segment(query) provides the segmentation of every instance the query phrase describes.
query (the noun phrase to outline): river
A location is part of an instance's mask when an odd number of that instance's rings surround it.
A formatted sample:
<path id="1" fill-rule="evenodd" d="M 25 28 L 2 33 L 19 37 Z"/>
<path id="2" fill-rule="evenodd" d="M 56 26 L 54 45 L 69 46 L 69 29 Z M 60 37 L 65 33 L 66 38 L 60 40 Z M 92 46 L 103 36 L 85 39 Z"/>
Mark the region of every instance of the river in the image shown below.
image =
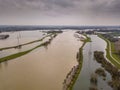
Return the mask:
<path id="1" fill-rule="evenodd" d="M 97 60 L 94 60 L 94 51 L 104 51 L 102 52 L 107 53 L 105 52 L 106 46 L 106 42 L 98 37 L 97 35 L 90 35 L 92 42 L 90 42 L 85 45 L 83 49 L 83 62 L 82 69 L 75 84 L 73 88 L 73 90 L 89 90 L 91 84 L 90 83 L 90 78 L 93 73 L 95 73 L 95 70 L 99 68 L 103 68 L 104 69 L 100 64 L 95 61 Z M 105 70 L 106 75 L 107 73 L 106 80 L 102 80 L 104 79 L 102 77 L 98 77 L 98 84 L 97 86 L 98 90 L 111 90 L 113 89 L 109 86 L 108 85 L 108 81 L 112 79 L 111 78 L 110 74 L 106 71 Z"/>
<path id="2" fill-rule="evenodd" d="M 5 62 L 0 63 L 0 90 L 62 90 L 63 86 L 63 82 L 67 74 L 71 69 L 73 66 L 77 65 L 76 54 L 81 46 L 82 44 L 82 42 L 77 40 L 74 36 L 75 31 L 66 31 L 56 37 L 48 47 L 40 47 L 29 53 L 25 55 L 15 59 Z"/>

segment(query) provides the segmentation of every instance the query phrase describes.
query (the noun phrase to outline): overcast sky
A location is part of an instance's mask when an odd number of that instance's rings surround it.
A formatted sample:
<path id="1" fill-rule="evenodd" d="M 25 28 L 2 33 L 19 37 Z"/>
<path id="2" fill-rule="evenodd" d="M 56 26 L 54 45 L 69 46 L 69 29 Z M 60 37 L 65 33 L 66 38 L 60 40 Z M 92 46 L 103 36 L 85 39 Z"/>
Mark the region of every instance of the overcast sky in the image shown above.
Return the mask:
<path id="1" fill-rule="evenodd" d="M 0 24 L 3 25 L 43 25 L 120 25 L 120 0 L 0 0 Z"/>

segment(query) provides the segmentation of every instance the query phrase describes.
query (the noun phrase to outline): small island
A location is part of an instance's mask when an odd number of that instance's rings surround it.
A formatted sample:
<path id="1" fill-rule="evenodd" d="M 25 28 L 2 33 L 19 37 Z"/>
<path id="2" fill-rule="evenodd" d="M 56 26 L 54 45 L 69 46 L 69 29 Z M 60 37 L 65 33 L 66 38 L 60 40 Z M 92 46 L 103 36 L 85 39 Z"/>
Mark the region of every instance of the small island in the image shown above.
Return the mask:
<path id="1" fill-rule="evenodd" d="M 10 35 L 0 35 L 0 40 L 7 39 L 9 36 Z"/>

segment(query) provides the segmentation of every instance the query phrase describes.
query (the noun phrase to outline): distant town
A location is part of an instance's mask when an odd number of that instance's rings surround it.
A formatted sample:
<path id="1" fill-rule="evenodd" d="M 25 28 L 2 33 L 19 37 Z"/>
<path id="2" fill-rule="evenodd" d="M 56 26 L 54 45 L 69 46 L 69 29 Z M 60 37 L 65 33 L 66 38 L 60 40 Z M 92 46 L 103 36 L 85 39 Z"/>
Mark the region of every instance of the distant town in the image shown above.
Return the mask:
<path id="1" fill-rule="evenodd" d="M 116 31 L 114 30 L 120 30 L 120 26 L 66 26 L 62 25 L 64 26 L 60 25 L 62 26 L 48 25 L 26 25 L 22 26 L 18 25 L 0 25 L 0 32 L 9 31 L 19 31 L 30 30 L 28 31 L 33 30 L 55 30 L 56 29 L 60 30 L 63 29 L 61 30 L 65 29 L 69 29 L 82 30 L 86 29 L 99 30 L 105 31 L 106 30 L 111 31 L 112 30 Z"/>

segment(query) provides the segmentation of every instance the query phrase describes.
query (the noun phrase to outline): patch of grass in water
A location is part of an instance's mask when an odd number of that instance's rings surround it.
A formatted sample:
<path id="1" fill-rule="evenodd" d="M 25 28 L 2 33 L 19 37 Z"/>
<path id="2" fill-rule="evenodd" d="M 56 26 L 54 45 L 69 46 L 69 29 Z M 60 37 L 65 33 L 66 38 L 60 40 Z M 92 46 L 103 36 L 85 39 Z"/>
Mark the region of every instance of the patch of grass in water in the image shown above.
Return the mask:
<path id="1" fill-rule="evenodd" d="M 54 37 L 55 39 L 56 36 L 57 35 L 53 36 L 50 40 L 49 38 L 49 41 L 47 41 L 29 50 L 21 52 L 14 54 L 1 58 L 0 59 L 0 63 L 6 61 L 14 59 L 24 55 L 28 53 L 29 53 L 35 49 L 40 47 L 43 46 L 48 46 L 46 45 L 50 44 Z"/>
<path id="2" fill-rule="evenodd" d="M 83 58 L 83 49 L 84 45 L 88 42 L 91 42 L 91 38 L 89 37 L 85 34 L 84 36 L 87 38 L 84 40 L 83 39 L 83 44 L 79 49 L 79 53 L 76 54 L 79 54 L 75 57 L 77 58 L 79 67 L 76 72 L 73 79 L 71 84 L 69 85 L 68 90 L 73 90 L 73 87 L 79 75 L 82 68 Z"/>

